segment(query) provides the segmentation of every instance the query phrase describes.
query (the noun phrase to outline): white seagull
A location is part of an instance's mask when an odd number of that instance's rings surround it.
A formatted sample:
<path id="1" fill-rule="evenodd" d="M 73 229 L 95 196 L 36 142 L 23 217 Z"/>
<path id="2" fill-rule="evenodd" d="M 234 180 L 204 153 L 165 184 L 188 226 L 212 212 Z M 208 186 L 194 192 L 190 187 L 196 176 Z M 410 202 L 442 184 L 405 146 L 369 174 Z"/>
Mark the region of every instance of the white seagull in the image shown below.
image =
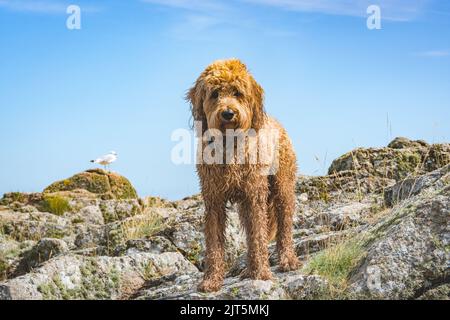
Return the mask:
<path id="1" fill-rule="evenodd" d="M 102 156 L 97 159 L 90 161 L 93 163 L 99 164 L 104 166 L 105 170 L 110 167 L 109 166 L 109 165 L 117 160 L 117 153 L 114 151 L 109 152 L 111 153 Z"/>

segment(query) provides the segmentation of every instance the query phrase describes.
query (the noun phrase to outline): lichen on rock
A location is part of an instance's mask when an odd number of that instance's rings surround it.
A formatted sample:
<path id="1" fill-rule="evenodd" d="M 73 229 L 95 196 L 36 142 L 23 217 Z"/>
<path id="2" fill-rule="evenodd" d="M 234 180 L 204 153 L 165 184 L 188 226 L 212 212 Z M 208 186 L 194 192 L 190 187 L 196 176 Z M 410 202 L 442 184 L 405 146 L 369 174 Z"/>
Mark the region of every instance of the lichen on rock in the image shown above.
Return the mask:
<path id="1" fill-rule="evenodd" d="M 62 191 L 71 191 L 79 189 L 86 190 L 97 195 L 103 199 L 137 199 L 138 197 L 136 190 L 126 178 L 115 173 L 111 173 L 100 169 L 92 169 L 75 175 L 70 178 L 56 182 L 44 189 L 44 193 L 52 193 Z"/>

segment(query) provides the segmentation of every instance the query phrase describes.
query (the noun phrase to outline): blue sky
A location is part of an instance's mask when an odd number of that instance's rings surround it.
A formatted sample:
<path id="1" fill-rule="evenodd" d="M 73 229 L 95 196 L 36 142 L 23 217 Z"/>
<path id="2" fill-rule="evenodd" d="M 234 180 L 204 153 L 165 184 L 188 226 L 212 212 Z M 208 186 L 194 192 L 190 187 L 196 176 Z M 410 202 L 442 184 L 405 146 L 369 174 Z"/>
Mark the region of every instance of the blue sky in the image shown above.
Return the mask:
<path id="1" fill-rule="evenodd" d="M 189 107 L 183 99 L 184 94 L 205 66 L 217 58 L 239 57 L 248 65 L 258 82 L 266 89 L 266 110 L 281 121 L 288 130 L 296 148 L 300 172 L 311 175 L 324 174 L 332 159 L 356 147 L 382 147 L 396 135 L 436 142 L 450 142 L 450 2 L 426 0 L 357 1 L 345 0 L 222 0 L 186 1 L 182 0 L 114 1 L 0 0 L 0 193 L 12 191 L 37 192 L 52 182 L 92 167 L 88 160 L 111 150 L 119 152 L 119 159 L 112 169 L 130 178 L 140 195 L 156 195 L 176 199 L 198 192 L 198 184 L 193 164 L 177 166 L 171 163 L 170 152 L 175 144 L 170 138 L 175 128 L 189 128 Z M 366 9 L 369 4 L 381 5 L 382 30 L 368 30 L 366 26 Z M 81 7 L 81 30 L 68 30 L 66 8 L 71 3 Z"/>

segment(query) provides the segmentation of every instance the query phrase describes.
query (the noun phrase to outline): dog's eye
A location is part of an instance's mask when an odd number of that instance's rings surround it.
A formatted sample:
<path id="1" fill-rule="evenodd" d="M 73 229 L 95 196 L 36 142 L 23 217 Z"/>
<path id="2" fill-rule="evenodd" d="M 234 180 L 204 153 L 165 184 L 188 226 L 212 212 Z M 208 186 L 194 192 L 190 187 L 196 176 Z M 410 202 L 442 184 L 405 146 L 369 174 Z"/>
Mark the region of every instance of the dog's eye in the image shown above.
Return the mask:
<path id="1" fill-rule="evenodd" d="M 211 95 L 211 99 L 217 99 L 219 96 L 219 92 L 218 90 L 214 90 Z"/>
<path id="2" fill-rule="evenodd" d="M 243 95 L 240 91 L 236 90 L 234 94 L 235 97 L 238 98 L 242 97 Z"/>

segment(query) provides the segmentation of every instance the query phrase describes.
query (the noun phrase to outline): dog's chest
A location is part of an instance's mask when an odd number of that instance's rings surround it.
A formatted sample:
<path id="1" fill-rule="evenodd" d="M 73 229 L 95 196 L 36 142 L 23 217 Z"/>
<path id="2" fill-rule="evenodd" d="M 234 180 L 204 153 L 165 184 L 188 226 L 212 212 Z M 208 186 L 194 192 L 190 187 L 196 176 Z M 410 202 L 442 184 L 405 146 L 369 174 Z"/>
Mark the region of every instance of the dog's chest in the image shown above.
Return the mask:
<path id="1" fill-rule="evenodd" d="M 220 190 L 231 197 L 239 197 L 242 193 L 246 193 L 248 188 L 251 188 L 253 183 L 257 180 L 263 179 L 267 180 L 268 177 L 260 174 L 261 169 L 256 165 L 247 165 L 229 164 L 227 165 L 202 165 L 198 166 L 198 172 L 201 179 L 202 183 L 213 184 L 215 189 Z"/>

